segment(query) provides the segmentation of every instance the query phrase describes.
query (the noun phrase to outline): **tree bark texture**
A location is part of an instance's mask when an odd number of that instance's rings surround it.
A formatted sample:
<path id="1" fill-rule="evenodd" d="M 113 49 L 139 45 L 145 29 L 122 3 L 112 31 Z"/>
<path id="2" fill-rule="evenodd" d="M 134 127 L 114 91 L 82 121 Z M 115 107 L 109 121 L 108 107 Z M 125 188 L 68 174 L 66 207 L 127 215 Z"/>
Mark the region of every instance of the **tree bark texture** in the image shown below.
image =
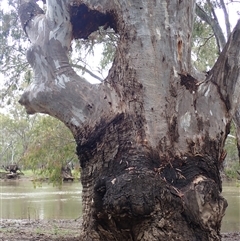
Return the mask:
<path id="1" fill-rule="evenodd" d="M 203 10 L 199 5 L 196 5 L 196 13 L 199 18 L 208 23 L 211 27 L 213 32 L 215 36 L 216 41 L 218 44 L 218 48 L 219 54 L 223 48 L 226 44 L 226 41 L 223 30 L 221 28 L 218 20 L 217 17 L 213 19 L 212 17 L 205 12 Z M 236 131 L 235 133 L 237 138 L 237 144 L 239 160 L 240 162 L 240 120 L 239 107 L 238 107 L 235 114 L 234 113 L 233 120 L 235 125 Z M 227 34 L 227 38 L 229 38 L 231 33 L 230 23 L 229 19 L 229 15 L 227 12 L 226 6 L 223 0 L 220 0 L 220 4 L 224 14 L 225 23 Z M 210 8 L 213 9 L 213 7 L 209 0 L 208 2 L 210 6 L 211 4 Z M 215 13 L 212 15 L 216 16 Z"/>
<path id="2" fill-rule="evenodd" d="M 219 170 L 225 156 L 224 145 L 232 117 L 235 112 L 239 97 L 239 45 L 240 23 L 237 25 L 219 59 L 211 71 L 205 76 L 192 70 L 191 63 L 191 38 L 195 1 L 164 0 L 152 1 L 139 0 L 103 1 L 91 0 L 61 1 L 47 1 L 47 11 L 44 15 L 35 3 L 30 2 L 22 5 L 19 12 L 23 26 L 32 44 L 27 54 L 28 59 L 34 71 L 35 79 L 20 99 L 29 114 L 40 112 L 52 115 L 64 122 L 71 130 L 76 139 L 77 151 L 82 169 L 81 178 L 83 189 L 83 217 L 82 240 L 88 241 L 93 240 L 124 240 L 128 241 L 161 240 L 220 240 L 220 227 L 227 203 L 221 196 L 221 183 Z M 67 55 L 73 38 L 86 38 L 100 26 L 111 26 L 120 36 L 113 65 L 106 80 L 98 86 L 92 86 L 79 77 L 70 66 Z"/>

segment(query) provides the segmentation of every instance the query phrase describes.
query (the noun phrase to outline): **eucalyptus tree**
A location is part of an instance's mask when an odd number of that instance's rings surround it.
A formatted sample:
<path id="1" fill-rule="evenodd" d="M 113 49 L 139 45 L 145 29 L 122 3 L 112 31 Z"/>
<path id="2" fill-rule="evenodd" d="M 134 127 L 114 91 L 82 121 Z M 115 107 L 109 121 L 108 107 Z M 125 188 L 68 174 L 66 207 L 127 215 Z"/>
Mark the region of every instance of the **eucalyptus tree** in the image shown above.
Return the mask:
<path id="1" fill-rule="evenodd" d="M 232 25 L 231 27 L 229 9 L 226 7 L 236 1 L 228 0 L 230 1 L 218 0 L 198 0 L 196 6 L 196 14 L 198 18 L 195 23 L 196 24 L 195 31 L 195 41 L 197 40 L 198 44 L 195 44 L 195 52 L 201 58 L 197 58 L 196 65 L 204 70 L 208 70 L 214 64 L 217 57 L 221 52 L 227 42 L 227 39 L 230 37 Z M 239 164 L 240 162 L 240 108 L 237 108 L 233 119 L 236 127 L 236 131 L 238 154 Z M 216 11 L 220 9 L 222 10 L 222 16 L 218 16 Z M 221 17 L 224 20 L 220 23 Z M 199 38 L 201 35 L 202 41 Z M 238 1 L 237 4 L 240 4 Z"/>
<path id="2" fill-rule="evenodd" d="M 20 167 L 24 169 L 30 169 L 34 171 L 37 179 L 47 178 L 50 182 L 57 183 L 61 183 L 62 179 L 61 172 L 62 167 L 65 167 L 68 163 L 77 164 L 77 159 L 75 153 L 75 143 L 70 131 L 65 125 L 56 119 L 46 115 L 30 116 L 26 114 L 23 108 L 18 108 L 16 104 L 15 107 L 8 110 L 8 112 L 0 115 L 1 146 L 0 147 L 0 167 L 15 163 Z"/>
<path id="3" fill-rule="evenodd" d="M 3 109 L 4 105 L 13 103 L 12 99 L 13 93 L 22 88 L 20 79 L 25 77 L 27 84 L 31 75 L 28 62 L 25 57 L 26 48 L 27 44 L 27 38 L 24 34 L 24 31 L 20 27 L 20 26 L 17 14 L 17 9 L 18 5 L 16 1 L 9 0 L 8 3 L 10 5 L 4 7 L 1 3 L 0 10 L 0 59 L 1 87 L 0 91 L 1 97 L 1 106 Z"/>
<path id="4" fill-rule="evenodd" d="M 34 71 L 34 80 L 25 91 L 20 100 L 29 114 L 46 113 L 62 121 L 73 132 L 77 145 L 77 152 L 82 169 L 81 178 L 83 189 L 83 224 L 80 240 L 220 240 L 221 221 L 227 204 L 221 195 L 221 183 L 219 171 L 225 156 L 224 143 L 239 100 L 239 61 L 240 21 L 236 26 L 213 68 L 206 75 L 193 71 L 191 63 L 191 40 L 195 5 L 195 1 L 164 0 L 134 1 L 130 0 L 112 1 L 80 0 L 70 1 L 53 0 L 47 1 L 46 13 L 32 1 L 22 4 L 19 11 L 23 28 L 32 44 L 27 53 L 27 59 Z M 71 67 L 68 57 L 72 39 L 85 39 L 100 26 L 110 27 L 119 35 L 119 39 L 112 67 L 106 79 L 99 85 L 93 86 L 86 82 Z"/>
<path id="5" fill-rule="evenodd" d="M 54 184 L 61 184 L 62 180 L 62 169 L 70 164 L 77 165 L 77 158 L 75 154 L 75 150 L 76 146 L 73 137 L 70 132 L 63 123 L 54 118 L 45 115 L 39 117 L 31 130 L 32 137 L 31 142 L 28 147 L 21 159 L 22 163 L 29 169 L 33 170 L 36 180 L 47 178 L 49 182 L 51 182 Z"/>
<path id="6" fill-rule="evenodd" d="M 0 115 L 0 124 L 1 136 L 0 157 L 0 161 L 1 165 L 6 165 L 15 163 L 22 166 L 21 160 L 28 148 L 32 140 L 32 135 L 31 131 L 34 124 L 37 118 L 36 116 L 31 116 L 33 117 L 27 116 L 24 112 L 23 108 L 19 109 L 16 108 L 8 110 L 8 113 L 3 114 L 2 112 Z"/>

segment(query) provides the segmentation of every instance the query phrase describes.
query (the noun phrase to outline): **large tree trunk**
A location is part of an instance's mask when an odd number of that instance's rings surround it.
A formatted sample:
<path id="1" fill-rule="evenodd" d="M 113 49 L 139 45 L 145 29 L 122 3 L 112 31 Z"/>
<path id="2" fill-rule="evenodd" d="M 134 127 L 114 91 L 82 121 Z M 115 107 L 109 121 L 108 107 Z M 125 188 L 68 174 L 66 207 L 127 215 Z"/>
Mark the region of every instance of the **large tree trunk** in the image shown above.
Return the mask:
<path id="1" fill-rule="evenodd" d="M 35 3 L 23 4 L 20 9 L 21 22 L 33 45 L 27 55 L 35 74 L 35 79 L 23 95 L 20 101 L 26 108 L 27 112 L 32 114 L 38 112 L 47 113 L 61 120 L 70 128 L 76 139 L 78 154 L 82 168 L 81 177 L 83 188 L 83 216 L 82 241 L 103 240 L 107 241 L 118 240 L 152 240 L 220 240 L 221 221 L 227 204 L 221 196 L 221 183 L 219 172 L 225 153 L 223 149 L 232 116 L 236 108 L 239 90 L 239 58 L 240 24 L 238 24 L 217 63 L 207 76 L 194 73 L 191 68 L 191 36 L 195 4 L 193 0 L 185 1 L 174 0 L 148 1 L 144 0 L 98 1 L 94 0 L 60 1 L 47 1 L 47 11 L 45 16 Z M 70 67 L 67 56 L 72 38 L 85 38 L 100 25 L 111 26 L 120 36 L 114 63 L 105 82 L 97 86 L 92 86 L 79 77 Z"/>

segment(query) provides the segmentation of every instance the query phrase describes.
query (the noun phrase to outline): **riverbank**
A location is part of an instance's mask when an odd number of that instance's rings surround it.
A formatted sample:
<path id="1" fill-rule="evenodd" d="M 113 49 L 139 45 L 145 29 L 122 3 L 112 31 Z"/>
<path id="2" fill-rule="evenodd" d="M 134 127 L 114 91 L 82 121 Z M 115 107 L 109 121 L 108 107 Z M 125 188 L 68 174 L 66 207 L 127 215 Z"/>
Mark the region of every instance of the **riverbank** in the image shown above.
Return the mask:
<path id="1" fill-rule="evenodd" d="M 79 235 L 81 223 L 81 219 L 75 220 L 53 220 L 49 221 L 43 220 L 22 220 L 6 219 L 2 219 L 0 222 L 0 240 L 3 241 L 47 241 L 45 240 L 52 241 L 79 241 Z"/>
<path id="2" fill-rule="evenodd" d="M 45 240 L 52 241 L 79 241 L 79 234 L 82 221 L 81 219 L 75 220 L 53 220 L 49 221 L 41 220 L 22 220 L 2 219 L 0 222 L 0 240 L 3 241 L 47 241 Z M 240 233 L 222 233 L 222 241 L 240 241 Z"/>

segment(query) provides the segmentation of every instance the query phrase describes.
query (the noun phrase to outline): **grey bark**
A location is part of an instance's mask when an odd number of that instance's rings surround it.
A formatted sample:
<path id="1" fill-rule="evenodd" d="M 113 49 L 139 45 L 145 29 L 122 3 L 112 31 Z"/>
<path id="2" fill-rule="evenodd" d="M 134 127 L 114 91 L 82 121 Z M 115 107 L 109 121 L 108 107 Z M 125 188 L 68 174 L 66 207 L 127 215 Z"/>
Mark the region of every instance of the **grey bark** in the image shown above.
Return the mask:
<path id="1" fill-rule="evenodd" d="M 227 204 L 221 196 L 221 182 L 219 172 L 224 156 L 224 142 L 229 131 L 229 126 L 239 98 L 239 52 L 238 48 L 239 44 L 240 22 L 236 27 L 226 47 L 209 75 L 205 77 L 192 71 L 191 60 L 191 36 L 195 6 L 194 1 L 147 1 L 141 0 L 135 1 L 80 0 L 76 1 L 47 1 L 47 14 L 32 14 L 30 20 L 23 24 L 30 39 L 34 43 L 27 57 L 35 72 L 35 80 L 22 97 L 20 103 L 24 105 L 29 113 L 45 112 L 61 120 L 73 131 L 77 145 L 77 151 L 82 169 L 81 180 L 83 187 L 83 215 L 82 240 L 197 240 L 220 240 L 221 221 Z M 106 80 L 96 88 L 85 82 L 71 69 L 66 55 L 72 38 L 85 38 L 100 25 L 112 27 L 120 36 L 113 65 Z M 23 20 L 28 8 L 28 4 L 20 10 L 20 16 Z"/>
<path id="2" fill-rule="evenodd" d="M 197 16 L 201 18 L 202 20 L 206 22 L 211 26 L 218 44 L 219 52 L 220 53 L 225 45 L 226 45 L 226 41 L 222 30 L 216 17 L 213 19 L 198 5 L 196 7 L 196 12 Z M 240 163 L 240 122 L 239 107 L 237 107 L 236 112 L 233 117 L 233 119 L 236 129 L 237 146 L 238 150 L 239 161 Z M 230 37 L 231 29 L 230 25 L 229 16 L 227 12 L 226 6 L 223 0 L 220 0 L 220 4 L 224 14 L 224 17 L 227 35 L 228 39 Z M 209 5 L 211 5 L 210 1 L 208 1 Z"/>

